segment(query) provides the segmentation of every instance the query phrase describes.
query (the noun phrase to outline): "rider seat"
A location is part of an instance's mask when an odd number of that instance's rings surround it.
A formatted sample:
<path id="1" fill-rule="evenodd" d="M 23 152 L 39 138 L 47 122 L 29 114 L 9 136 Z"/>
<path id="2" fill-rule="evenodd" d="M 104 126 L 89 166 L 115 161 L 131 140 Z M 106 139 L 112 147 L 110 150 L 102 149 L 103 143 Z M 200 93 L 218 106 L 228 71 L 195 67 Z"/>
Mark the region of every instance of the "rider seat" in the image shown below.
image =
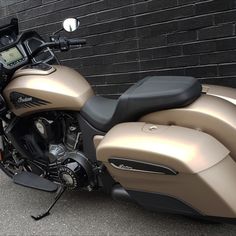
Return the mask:
<path id="1" fill-rule="evenodd" d="M 168 76 L 151 76 L 145 78 L 132 86 L 116 100 L 97 96 L 94 96 L 87 101 L 81 110 L 81 114 L 92 126 L 101 131 L 107 132 L 110 129 L 115 125 L 119 123 L 136 121 L 141 117 L 149 113 L 166 109 L 177 108 L 187 106 L 197 99 L 201 94 L 202 88 L 197 79 L 190 77 Z"/>

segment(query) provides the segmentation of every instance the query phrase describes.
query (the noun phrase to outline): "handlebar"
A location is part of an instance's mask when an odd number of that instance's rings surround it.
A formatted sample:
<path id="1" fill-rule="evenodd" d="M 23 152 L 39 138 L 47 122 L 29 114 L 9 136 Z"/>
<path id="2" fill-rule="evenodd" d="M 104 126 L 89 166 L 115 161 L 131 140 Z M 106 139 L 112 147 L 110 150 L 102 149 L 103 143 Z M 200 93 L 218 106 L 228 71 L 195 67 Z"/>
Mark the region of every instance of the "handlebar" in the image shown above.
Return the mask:
<path id="1" fill-rule="evenodd" d="M 86 39 L 69 39 L 62 37 L 58 37 L 60 38 L 51 38 L 52 42 L 47 42 L 42 44 L 35 50 L 31 53 L 30 58 L 31 59 L 35 57 L 39 52 L 48 47 L 52 49 L 58 49 L 62 51 L 68 51 L 70 48 L 70 46 L 81 46 L 86 44 Z"/>
<path id="2" fill-rule="evenodd" d="M 81 45 L 81 46 L 86 44 L 86 39 L 67 39 L 68 44 L 72 46 L 75 45 Z"/>

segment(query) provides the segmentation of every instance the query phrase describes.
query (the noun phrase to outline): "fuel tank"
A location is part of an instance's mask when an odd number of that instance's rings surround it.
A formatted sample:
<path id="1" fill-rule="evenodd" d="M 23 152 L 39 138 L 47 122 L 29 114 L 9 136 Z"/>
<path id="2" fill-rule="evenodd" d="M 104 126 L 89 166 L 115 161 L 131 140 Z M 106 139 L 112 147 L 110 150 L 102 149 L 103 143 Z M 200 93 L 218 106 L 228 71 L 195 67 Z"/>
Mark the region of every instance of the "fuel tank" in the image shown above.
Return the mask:
<path id="1" fill-rule="evenodd" d="M 55 66 L 27 68 L 18 69 L 13 76 L 12 80 L 3 91 L 3 95 L 10 110 L 17 116 L 23 116 L 39 112 L 53 110 L 66 110 L 79 111 L 86 101 L 94 94 L 92 89 L 88 82 L 77 72 L 74 70 L 65 66 L 55 65 Z"/>

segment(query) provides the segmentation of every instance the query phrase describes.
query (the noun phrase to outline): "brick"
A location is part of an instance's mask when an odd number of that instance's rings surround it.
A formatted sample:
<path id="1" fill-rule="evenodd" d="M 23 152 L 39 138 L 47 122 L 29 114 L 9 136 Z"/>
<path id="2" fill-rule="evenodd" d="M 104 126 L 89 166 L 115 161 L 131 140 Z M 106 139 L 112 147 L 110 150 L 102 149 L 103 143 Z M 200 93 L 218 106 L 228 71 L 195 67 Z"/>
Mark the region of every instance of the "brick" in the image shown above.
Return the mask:
<path id="1" fill-rule="evenodd" d="M 222 76 L 234 76 L 236 73 L 236 63 L 231 63 L 233 64 L 228 64 L 220 65 L 219 68 L 219 75 Z"/>
<path id="2" fill-rule="evenodd" d="M 25 1 L 16 3 L 16 4 L 9 5 L 7 8 L 8 15 L 9 14 L 11 14 L 26 10 L 32 8 L 39 6 L 42 4 L 42 0 L 27 0 Z"/>
<path id="3" fill-rule="evenodd" d="M 91 76 L 87 76 L 86 78 L 90 84 L 95 85 L 107 84 L 107 85 L 116 83 L 117 84 L 123 84 L 127 83 L 132 84 L 140 80 L 139 72 L 130 72 L 132 73 L 122 74 L 118 73 L 109 75 L 103 75 Z"/>
<path id="4" fill-rule="evenodd" d="M 103 34 L 95 35 L 90 36 L 86 37 L 87 41 L 87 44 L 92 46 L 97 45 L 104 44 L 104 42 L 109 43 L 113 42 L 117 42 L 124 41 L 130 39 L 135 39 L 136 37 L 136 31 L 133 29 L 127 29 L 129 30 L 124 30 L 121 32 L 108 32 Z"/>
<path id="5" fill-rule="evenodd" d="M 122 30 L 130 28 L 134 28 L 135 24 L 134 20 L 131 16 L 130 18 L 123 19 L 106 23 L 103 23 L 94 25 L 87 27 L 86 26 L 86 31 L 85 35 L 91 35 L 96 34 L 109 32 Z M 85 34 L 81 33 L 82 36 Z"/>
<path id="6" fill-rule="evenodd" d="M 45 4 L 58 1 L 59 0 L 42 0 L 42 3 Z"/>
<path id="7" fill-rule="evenodd" d="M 234 25 L 232 24 L 223 24 L 225 25 L 216 26 L 199 30 L 198 35 L 200 40 L 207 39 L 211 39 L 225 37 L 233 36 L 234 34 Z"/>
<path id="8" fill-rule="evenodd" d="M 214 52 L 216 49 L 217 45 L 216 41 L 208 41 L 204 42 L 198 42 L 184 45 L 183 48 L 183 54 L 186 55 L 201 54 L 199 53 Z"/>
<path id="9" fill-rule="evenodd" d="M 140 58 L 143 60 L 158 58 L 164 58 L 174 56 L 181 55 L 182 51 L 180 46 L 170 46 L 168 47 L 164 47 L 152 49 L 148 49 L 140 51 Z"/>
<path id="10" fill-rule="evenodd" d="M 188 31 L 184 32 L 177 32 L 170 34 L 167 35 L 167 43 L 170 44 L 175 44 L 182 43 L 186 42 L 197 41 L 197 32 L 195 31 Z"/>
<path id="11" fill-rule="evenodd" d="M 156 60 L 152 60 L 142 61 L 140 62 L 140 66 L 142 71 L 153 70 L 161 69 L 163 68 L 167 68 L 167 59 L 158 59 Z"/>
<path id="12" fill-rule="evenodd" d="M 208 1 L 200 3 L 196 5 L 196 14 L 203 14 L 215 12 L 227 10 L 235 8 L 236 6 L 235 0 L 224 0 L 226 1 L 219 0 L 216 0 L 212 1 Z"/>
<path id="13" fill-rule="evenodd" d="M 110 74 L 114 73 L 113 66 L 111 65 L 103 65 L 105 66 L 97 65 L 82 66 L 78 66 L 77 68 L 77 64 L 74 64 L 73 68 L 77 69 L 82 75 L 86 77 L 87 76 L 103 74 Z M 70 66 L 71 64 L 72 63 L 67 64 L 63 62 L 64 65 Z M 75 61 L 74 61 L 75 63 L 77 62 Z M 79 62 L 79 59 L 78 60 Z"/>
<path id="14" fill-rule="evenodd" d="M 0 5 L 1 7 L 5 7 L 11 5 L 24 1 L 25 0 L 6 0 L 8 1 L 4 0 L 0 0 Z"/>
<path id="15" fill-rule="evenodd" d="M 134 15 L 134 10 L 132 5 L 131 5 L 116 9 L 112 9 L 99 13 L 98 13 L 96 17 L 98 22 L 111 20 L 116 19 L 118 19 Z"/>
<path id="16" fill-rule="evenodd" d="M 190 4 L 199 2 L 204 1 L 206 0 L 179 0 L 178 3 L 180 5 Z"/>
<path id="17" fill-rule="evenodd" d="M 104 0 L 106 7 L 107 5 L 108 10 L 109 9 L 125 6 L 131 4 L 133 4 L 133 0 L 125 0 L 127 1 L 122 0 L 118 0 L 114 1 L 106 0 L 105 2 Z M 95 0 L 91 0 L 93 1 Z"/>
<path id="18" fill-rule="evenodd" d="M 197 67 L 193 67 L 185 69 L 185 72 L 187 76 L 192 76 L 197 78 L 212 77 L 216 77 L 217 75 L 217 66 L 195 66 Z"/>
<path id="19" fill-rule="evenodd" d="M 121 63 L 113 64 L 114 72 L 118 73 L 131 72 L 137 71 L 139 67 L 139 62 L 127 62 L 125 63 Z"/>
<path id="20" fill-rule="evenodd" d="M 176 69 L 172 69 L 171 68 L 167 69 L 159 69 L 147 71 L 145 72 L 141 72 L 140 74 L 141 78 L 144 78 L 148 76 L 185 76 L 185 70 L 181 68 Z"/>
<path id="21" fill-rule="evenodd" d="M 115 53 L 119 52 L 128 51 L 137 50 L 138 48 L 138 44 L 136 39 L 130 39 L 132 40 L 128 40 L 117 42 L 106 44 L 98 45 L 94 47 L 93 48 L 93 53 L 98 55 L 101 54 Z"/>
<path id="22" fill-rule="evenodd" d="M 215 23 L 218 24 L 230 22 L 233 22 L 233 24 L 236 20 L 236 10 L 228 12 L 222 12 L 218 14 L 217 14 L 213 17 L 215 17 Z"/>
<path id="23" fill-rule="evenodd" d="M 218 51 L 222 51 L 236 49 L 236 37 L 228 39 L 217 40 L 216 43 L 216 50 Z"/>
<path id="24" fill-rule="evenodd" d="M 156 37 L 152 37 L 144 38 L 139 39 L 139 47 L 140 49 L 149 48 L 164 46 L 168 45 L 167 44 L 167 40 L 166 35 L 157 35 Z"/>
<path id="25" fill-rule="evenodd" d="M 130 84 L 115 84 L 111 87 L 112 86 L 102 85 L 94 87 L 93 87 L 96 93 L 102 94 L 106 94 L 108 89 L 110 93 L 115 94 L 120 94 L 124 92 L 126 90 L 132 85 Z"/>
<path id="26" fill-rule="evenodd" d="M 138 14 L 147 12 L 156 11 L 154 10 L 168 9 L 172 7 L 174 7 L 178 5 L 177 2 L 177 0 L 157 0 L 159 1 L 153 0 L 155 1 L 140 1 L 139 0 L 140 4 L 136 4 L 135 9 L 135 13 Z"/>
<path id="27" fill-rule="evenodd" d="M 143 38 L 151 37 L 155 37 L 164 34 L 171 33 L 177 31 L 178 23 L 176 22 L 169 22 L 167 23 L 162 23 L 150 26 L 148 25 L 144 27 L 140 28 L 137 29 L 137 31 L 138 37 Z"/>
<path id="28" fill-rule="evenodd" d="M 213 16 L 196 16 L 198 17 L 189 18 L 184 20 L 180 20 L 178 23 L 178 29 L 179 31 L 194 30 L 203 28 L 208 27 L 213 25 Z"/>
<path id="29" fill-rule="evenodd" d="M 209 54 L 205 54 L 200 56 L 200 64 L 217 64 L 229 62 L 236 62 L 236 51 L 228 51 L 224 52 L 216 52 Z"/>
<path id="30" fill-rule="evenodd" d="M 186 56 L 176 57 L 168 58 L 167 62 L 167 66 L 168 68 L 177 67 L 181 67 L 194 66 L 199 64 L 199 58 L 200 57 L 196 56 L 190 55 L 192 56 Z"/>
<path id="31" fill-rule="evenodd" d="M 172 9 L 168 9 L 164 11 L 154 12 L 152 12 L 138 16 L 137 17 L 136 22 L 137 20 L 137 26 L 139 26 L 157 23 L 160 22 L 168 21 L 173 20 L 180 18 L 191 16 L 192 16 L 196 13 L 195 12 L 194 6 L 190 5 L 192 6 L 186 6 Z"/>

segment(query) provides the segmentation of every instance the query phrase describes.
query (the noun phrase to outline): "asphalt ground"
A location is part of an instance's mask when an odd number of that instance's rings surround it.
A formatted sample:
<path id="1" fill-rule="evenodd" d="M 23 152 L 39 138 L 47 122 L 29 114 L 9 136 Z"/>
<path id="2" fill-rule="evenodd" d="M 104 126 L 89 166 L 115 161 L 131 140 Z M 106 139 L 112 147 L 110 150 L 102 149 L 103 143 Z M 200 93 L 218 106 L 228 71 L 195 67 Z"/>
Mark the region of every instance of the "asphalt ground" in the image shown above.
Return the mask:
<path id="1" fill-rule="evenodd" d="M 94 235 L 187 235 L 236 235 L 236 225 L 226 224 L 212 224 L 201 222 L 180 216 L 150 212 L 134 204 L 114 201 L 108 196 L 101 192 L 66 192 L 52 211 L 51 215 L 37 222 L 31 219 L 30 215 L 36 215 L 43 212 L 51 202 L 53 200 L 54 194 L 47 193 L 15 185 L 7 176 L 0 172 L 0 208 L 1 212 L 0 217 L 0 235 Z"/>

